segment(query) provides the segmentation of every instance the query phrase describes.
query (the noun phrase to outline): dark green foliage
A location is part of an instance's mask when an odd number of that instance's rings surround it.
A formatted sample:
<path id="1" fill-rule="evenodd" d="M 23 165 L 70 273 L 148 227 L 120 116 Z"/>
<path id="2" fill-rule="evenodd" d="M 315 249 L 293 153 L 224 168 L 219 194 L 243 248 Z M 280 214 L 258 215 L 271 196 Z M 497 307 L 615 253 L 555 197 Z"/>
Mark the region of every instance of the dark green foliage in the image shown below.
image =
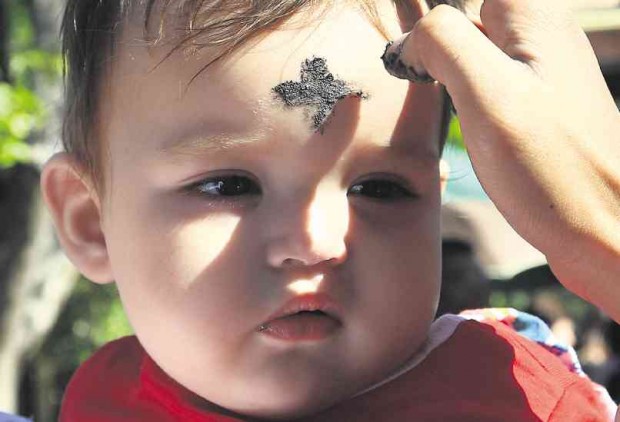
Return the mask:
<path id="1" fill-rule="evenodd" d="M 3 70 L 3 77 L 0 83 L 0 168 L 10 167 L 19 162 L 30 161 L 30 147 L 28 142 L 33 132 L 42 126 L 47 116 L 46 109 L 34 91 L 35 85 L 35 77 L 59 78 L 61 73 L 61 63 L 60 54 L 49 53 L 35 48 L 34 31 L 30 16 L 23 1 L 12 0 L 4 4 L 4 12 L 8 17 L 8 25 L 3 32 L 8 41 L 4 40 L 8 48 L 2 50 L 2 61 L 7 64 L 7 69 Z"/>

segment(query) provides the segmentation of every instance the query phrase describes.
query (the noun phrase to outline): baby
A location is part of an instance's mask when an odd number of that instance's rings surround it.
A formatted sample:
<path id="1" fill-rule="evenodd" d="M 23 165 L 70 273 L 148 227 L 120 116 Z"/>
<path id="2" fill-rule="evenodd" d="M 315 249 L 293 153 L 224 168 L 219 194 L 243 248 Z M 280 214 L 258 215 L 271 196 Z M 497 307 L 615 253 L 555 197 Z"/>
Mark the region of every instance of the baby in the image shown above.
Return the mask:
<path id="1" fill-rule="evenodd" d="M 440 189 L 447 176 L 439 165 L 450 107 L 440 84 L 411 84 L 387 74 L 380 57 L 388 40 L 408 29 L 427 11 L 426 5 L 406 1 L 368 0 L 333 2 L 289 1 L 124 1 L 68 0 L 63 33 L 67 61 L 68 103 L 64 129 L 65 151 L 49 160 L 42 177 L 42 189 L 66 254 L 86 277 L 96 283 L 115 283 L 136 335 L 107 344 L 78 370 L 65 395 L 60 421 L 236 421 L 240 420 L 387 421 L 607 420 L 608 412 L 589 380 L 567 369 L 552 353 L 514 332 L 503 323 L 477 322 L 452 315 L 434 321 L 440 286 Z M 502 320 L 516 321 L 520 315 L 508 313 Z"/>

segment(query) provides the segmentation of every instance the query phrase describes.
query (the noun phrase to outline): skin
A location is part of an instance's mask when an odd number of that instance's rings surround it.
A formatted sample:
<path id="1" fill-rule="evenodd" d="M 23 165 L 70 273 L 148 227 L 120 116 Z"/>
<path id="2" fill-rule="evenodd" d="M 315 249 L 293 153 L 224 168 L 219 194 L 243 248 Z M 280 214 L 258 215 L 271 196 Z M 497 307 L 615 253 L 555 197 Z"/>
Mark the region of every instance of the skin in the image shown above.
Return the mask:
<path id="1" fill-rule="evenodd" d="M 404 61 L 420 74 L 428 73 L 445 85 L 457 109 L 465 142 L 477 176 L 487 193 L 499 210 L 518 233 L 545 254 L 552 270 L 564 286 L 600 308 L 620 323 L 620 173 L 620 113 L 606 85 L 592 48 L 565 2 L 558 0 L 472 0 L 468 16 L 448 6 L 438 6 L 418 21 L 404 47 Z"/>
<path id="2" fill-rule="evenodd" d="M 208 52 L 190 58 L 177 53 L 151 71 L 167 51 L 130 42 L 142 34 L 137 20 L 125 30 L 104 90 L 98 129 L 105 146 L 105 191 L 97 192 L 69 155 L 59 154 L 48 163 L 41 178 L 44 197 L 54 217 L 62 245 L 81 272 L 97 283 L 116 282 L 125 310 L 143 347 L 170 376 L 203 398 L 238 413 L 262 418 L 281 419 L 307 415 L 336 404 L 388 376 L 408 359 L 424 341 L 437 305 L 440 274 L 440 177 L 438 143 L 441 100 L 438 86 L 414 86 L 387 75 L 378 55 L 386 43 L 365 16 L 350 6 L 339 6 L 321 18 L 321 25 L 292 30 L 286 25 L 204 72 L 185 91 L 183 87 L 210 57 Z M 333 116 L 322 134 L 312 131 L 302 109 L 286 109 L 273 98 L 272 88 L 285 80 L 297 80 L 301 61 L 314 55 L 327 58 L 332 73 L 371 94 L 370 99 L 348 98 L 338 103 Z M 342 326 L 334 335 L 316 342 L 284 343 L 265 337 L 256 328 L 296 294 L 291 288 L 315 276 L 323 280 L 315 289 L 330 295 L 341 308 Z M 220 197 L 213 183 L 225 176 L 239 176 L 259 193 Z M 393 187 L 396 194 L 379 199 L 374 193 L 352 193 L 374 180 Z M 399 33 L 399 17 L 389 1 L 383 1 L 379 7 L 391 33 Z M 228 146 L 217 150 L 213 135 Z"/>

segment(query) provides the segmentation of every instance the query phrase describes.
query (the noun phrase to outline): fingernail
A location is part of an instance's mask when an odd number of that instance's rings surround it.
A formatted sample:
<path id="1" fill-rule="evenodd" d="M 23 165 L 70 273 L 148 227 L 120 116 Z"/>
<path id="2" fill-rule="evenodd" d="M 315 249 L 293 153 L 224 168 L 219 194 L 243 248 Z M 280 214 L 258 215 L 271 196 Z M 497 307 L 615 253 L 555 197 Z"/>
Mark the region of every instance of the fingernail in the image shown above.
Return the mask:
<path id="1" fill-rule="evenodd" d="M 389 41 L 386 46 L 383 54 L 381 58 L 388 73 L 395 77 L 417 83 L 431 83 L 435 81 L 431 76 L 426 73 L 418 72 L 415 70 L 412 64 L 407 64 L 403 56 L 405 41 L 409 38 L 409 34 L 404 34 L 403 36 L 395 41 Z"/>

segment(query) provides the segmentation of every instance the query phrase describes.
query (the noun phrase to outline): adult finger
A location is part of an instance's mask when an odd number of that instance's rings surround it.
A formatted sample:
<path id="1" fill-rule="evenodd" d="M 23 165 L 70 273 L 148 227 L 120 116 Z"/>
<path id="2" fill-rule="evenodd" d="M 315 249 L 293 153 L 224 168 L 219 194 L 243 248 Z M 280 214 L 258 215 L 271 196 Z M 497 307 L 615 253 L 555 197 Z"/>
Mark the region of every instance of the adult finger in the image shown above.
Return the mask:
<path id="1" fill-rule="evenodd" d="M 489 39 L 510 57 L 524 62 L 528 62 L 547 55 L 558 47 L 557 36 L 565 36 L 577 33 L 580 29 L 567 6 L 556 0 L 485 0 L 481 7 L 480 16 Z"/>
<path id="2" fill-rule="evenodd" d="M 518 63 L 509 57 L 483 34 L 462 12 L 451 6 L 439 5 L 433 9 L 417 23 L 412 31 L 404 35 L 385 51 L 384 61 L 388 70 L 394 69 L 397 76 L 407 78 L 407 73 L 428 74 L 446 86 L 459 113 L 468 109 L 484 107 L 491 103 L 491 95 L 495 97 L 503 95 L 504 90 L 508 88 L 504 82 L 512 73 L 524 71 L 522 63 Z"/>

